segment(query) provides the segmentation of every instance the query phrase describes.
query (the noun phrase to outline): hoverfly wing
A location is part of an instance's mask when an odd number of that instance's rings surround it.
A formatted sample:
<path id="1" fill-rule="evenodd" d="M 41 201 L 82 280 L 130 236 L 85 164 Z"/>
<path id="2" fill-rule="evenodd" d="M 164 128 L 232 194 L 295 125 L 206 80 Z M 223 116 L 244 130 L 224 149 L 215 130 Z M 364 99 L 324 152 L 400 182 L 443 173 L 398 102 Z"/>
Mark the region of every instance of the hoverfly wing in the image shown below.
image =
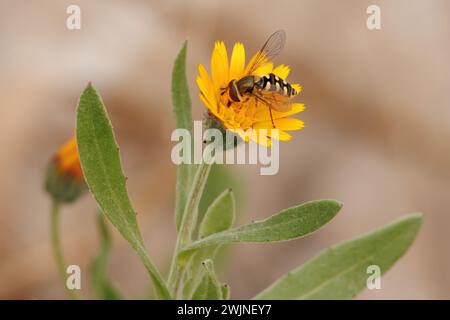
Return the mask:
<path id="1" fill-rule="evenodd" d="M 258 102 L 260 102 L 270 108 L 279 112 L 287 112 L 291 110 L 292 106 L 289 98 L 280 95 L 275 92 L 258 92 L 256 91 L 252 93 L 252 95 Z"/>
<path id="2" fill-rule="evenodd" d="M 286 37 L 284 30 L 278 30 L 271 35 L 256 55 L 252 60 L 247 68 L 247 74 L 251 74 L 260 66 L 268 62 L 276 57 L 282 50 L 284 46 Z"/>

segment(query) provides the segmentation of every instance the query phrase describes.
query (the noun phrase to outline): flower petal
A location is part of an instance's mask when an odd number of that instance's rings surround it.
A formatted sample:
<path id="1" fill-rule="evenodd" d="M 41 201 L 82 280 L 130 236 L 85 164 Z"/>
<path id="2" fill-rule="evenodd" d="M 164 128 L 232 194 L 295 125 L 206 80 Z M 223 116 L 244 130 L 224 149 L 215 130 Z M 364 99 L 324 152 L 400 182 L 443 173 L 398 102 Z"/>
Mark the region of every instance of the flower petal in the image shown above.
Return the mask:
<path id="1" fill-rule="evenodd" d="M 226 87 L 229 81 L 229 69 L 228 58 L 226 49 L 225 44 L 221 41 L 216 41 L 211 60 L 211 70 L 213 83 L 215 88 L 218 89 Z"/>
<path id="2" fill-rule="evenodd" d="M 273 67 L 273 63 L 269 62 L 268 62 L 259 66 L 253 73 L 255 75 L 261 76 L 266 75 L 272 73 Z"/>
<path id="3" fill-rule="evenodd" d="M 201 92 L 199 95 L 199 97 L 202 101 L 213 114 L 218 117 L 218 112 L 217 107 L 216 100 L 211 100 L 213 101 L 208 100 Z"/>
<path id="4" fill-rule="evenodd" d="M 238 79 L 242 77 L 244 75 L 245 61 L 245 50 L 243 44 L 238 42 L 234 46 L 232 53 L 230 65 L 229 77 L 230 81 L 234 79 Z"/>
<path id="5" fill-rule="evenodd" d="M 295 89 L 297 92 L 297 94 L 301 92 L 302 88 L 300 84 L 294 83 L 296 84 L 291 84 L 291 87 Z"/>
<path id="6" fill-rule="evenodd" d="M 252 130 L 252 134 L 250 135 L 250 139 L 255 142 L 265 147 L 270 147 L 272 144 L 271 139 L 265 134 L 263 133 L 266 133 L 265 130 Z"/>
<path id="7" fill-rule="evenodd" d="M 295 103 L 291 105 L 291 109 L 287 112 L 279 112 L 275 110 L 272 110 L 272 115 L 273 119 L 279 119 L 287 117 L 301 112 L 305 109 L 304 104 Z M 270 112 L 268 108 L 269 107 L 260 107 L 256 112 L 254 116 L 254 120 L 257 121 L 265 121 L 271 119 Z"/>
<path id="8" fill-rule="evenodd" d="M 211 80 L 204 66 L 200 64 L 198 67 L 198 70 L 199 74 L 196 79 L 196 82 L 201 92 L 201 96 L 203 96 L 203 98 L 201 97 L 203 102 L 207 101 L 207 103 L 205 103 L 212 112 L 217 112 L 217 104 L 216 100 L 215 91 Z"/>
<path id="9" fill-rule="evenodd" d="M 279 77 L 280 78 L 284 80 L 286 80 L 290 72 L 290 67 L 286 65 L 281 64 L 274 69 L 273 69 L 272 73 Z"/>
<path id="10" fill-rule="evenodd" d="M 303 128 L 304 126 L 304 122 L 298 119 L 292 118 L 282 118 L 280 119 L 274 119 L 274 123 L 276 128 L 280 130 L 286 131 L 295 130 L 299 130 Z M 272 122 L 273 121 L 269 120 L 267 121 L 263 121 L 255 123 L 253 127 L 256 129 L 257 128 L 272 128 L 273 126 Z"/>
<path id="11" fill-rule="evenodd" d="M 286 132 L 281 130 L 277 130 L 271 129 L 272 130 L 268 130 L 268 136 L 272 139 L 276 139 L 282 141 L 289 141 L 292 139 L 292 135 Z"/>

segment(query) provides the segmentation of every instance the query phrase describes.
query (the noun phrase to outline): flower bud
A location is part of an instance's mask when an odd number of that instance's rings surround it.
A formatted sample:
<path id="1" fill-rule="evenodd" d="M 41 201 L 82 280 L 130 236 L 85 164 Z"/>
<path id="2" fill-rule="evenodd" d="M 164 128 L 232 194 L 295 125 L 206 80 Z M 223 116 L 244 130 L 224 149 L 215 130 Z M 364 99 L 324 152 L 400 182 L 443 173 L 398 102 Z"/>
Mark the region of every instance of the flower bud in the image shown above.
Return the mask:
<path id="1" fill-rule="evenodd" d="M 45 184 L 45 189 L 53 198 L 56 201 L 68 203 L 75 201 L 86 189 L 86 187 L 78 153 L 76 139 L 74 135 L 70 140 L 65 143 L 57 152 L 50 162 L 48 166 Z"/>

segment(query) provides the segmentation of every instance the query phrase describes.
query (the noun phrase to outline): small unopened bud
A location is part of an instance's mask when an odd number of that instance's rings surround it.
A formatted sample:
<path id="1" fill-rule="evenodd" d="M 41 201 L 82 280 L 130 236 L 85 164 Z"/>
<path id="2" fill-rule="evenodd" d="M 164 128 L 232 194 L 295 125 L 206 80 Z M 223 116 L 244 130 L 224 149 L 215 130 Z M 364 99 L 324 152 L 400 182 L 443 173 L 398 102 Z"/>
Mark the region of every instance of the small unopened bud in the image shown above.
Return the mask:
<path id="1" fill-rule="evenodd" d="M 68 140 L 57 152 L 51 160 L 48 166 L 46 175 L 45 188 L 48 193 L 52 196 L 55 201 L 63 202 L 67 203 L 75 201 L 86 189 L 84 178 L 79 158 L 75 136 Z"/>

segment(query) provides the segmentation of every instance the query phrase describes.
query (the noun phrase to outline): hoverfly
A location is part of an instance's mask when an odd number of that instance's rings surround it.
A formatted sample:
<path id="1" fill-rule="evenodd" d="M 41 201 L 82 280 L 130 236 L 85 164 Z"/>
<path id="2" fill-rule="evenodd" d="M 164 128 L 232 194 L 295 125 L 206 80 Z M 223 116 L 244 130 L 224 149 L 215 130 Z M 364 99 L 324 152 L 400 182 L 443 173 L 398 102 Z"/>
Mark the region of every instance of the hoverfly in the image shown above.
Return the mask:
<path id="1" fill-rule="evenodd" d="M 272 110 L 283 112 L 288 112 L 291 108 L 289 100 L 298 93 L 290 84 L 272 73 L 264 75 L 257 75 L 253 74 L 256 69 L 275 58 L 283 49 L 285 42 L 285 33 L 282 29 L 274 33 L 270 36 L 251 62 L 247 69 L 246 75 L 238 79 L 234 79 L 230 81 L 226 88 L 222 88 L 221 96 L 228 92 L 229 99 L 227 104 L 228 108 L 234 102 L 244 102 L 253 97 L 256 103 L 260 103 L 269 109 L 273 127 L 275 128 L 275 124 L 273 119 Z"/>

